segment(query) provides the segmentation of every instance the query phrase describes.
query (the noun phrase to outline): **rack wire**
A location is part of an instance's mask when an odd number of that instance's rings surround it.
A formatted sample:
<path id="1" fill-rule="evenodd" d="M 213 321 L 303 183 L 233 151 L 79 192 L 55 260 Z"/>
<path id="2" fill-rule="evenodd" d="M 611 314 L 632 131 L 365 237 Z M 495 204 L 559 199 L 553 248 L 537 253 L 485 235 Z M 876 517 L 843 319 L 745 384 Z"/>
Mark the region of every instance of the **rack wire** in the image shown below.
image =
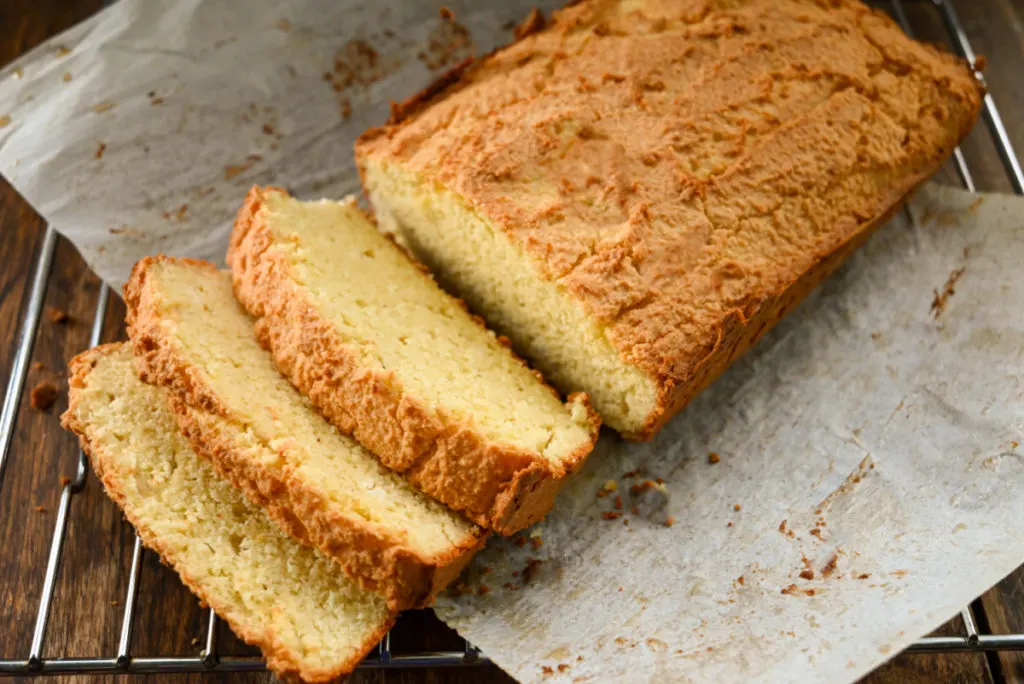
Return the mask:
<path id="1" fill-rule="evenodd" d="M 258 672 L 266 669 L 261 658 L 219 655 L 217 645 L 217 617 L 212 610 L 207 610 L 205 646 L 199 656 L 173 656 L 145 657 L 132 655 L 132 636 L 144 550 L 139 537 L 135 537 L 117 650 L 113 657 L 42 657 L 47 625 L 73 497 L 83 489 L 89 472 L 86 457 L 79 449 L 75 478 L 62 488 L 28 657 L 18 660 L 0 660 L 0 676 L 108 673 Z M 9 459 L 15 425 L 58 240 L 56 230 L 48 224 L 34 268 L 26 311 L 21 322 L 13 364 L 0 415 L 0 491 Z M 1024 634 L 981 634 L 970 605 L 961 612 L 963 634 L 920 638 L 906 650 L 910 653 L 986 652 L 1024 650 Z M 485 655 L 466 641 L 462 650 L 393 653 L 390 631 L 380 642 L 374 654 L 362 661 L 360 668 L 382 668 L 464 666 L 489 662 Z M 982 114 L 1014 191 L 1024 196 L 1024 173 L 992 96 L 985 94 Z M 976 56 L 951 0 L 912 0 L 935 7 L 948 33 L 952 48 L 974 65 Z M 90 346 L 96 346 L 101 340 L 110 294 L 107 284 L 100 287 L 90 338 Z M 953 163 L 966 190 L 976 192 L 975 181 L 960 148 L 954 150 Z M 890 0 L 890 12 L 910 36 L 914 34 L 901 0 Z M 975 75 L 984 84 L 981 72 Z"/>

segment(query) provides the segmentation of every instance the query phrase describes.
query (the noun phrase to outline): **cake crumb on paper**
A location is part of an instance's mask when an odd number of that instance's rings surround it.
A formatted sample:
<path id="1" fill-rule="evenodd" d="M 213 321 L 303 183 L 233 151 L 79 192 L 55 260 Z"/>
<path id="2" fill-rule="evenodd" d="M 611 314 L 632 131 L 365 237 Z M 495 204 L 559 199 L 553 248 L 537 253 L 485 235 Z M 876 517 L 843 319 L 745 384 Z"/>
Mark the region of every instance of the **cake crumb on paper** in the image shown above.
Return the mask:
<path id="1" fill-rule="evenodd" d="M 952 271 L 949 275 L 941 291 L 934 290 L 934 297 L 931 304 L 931 309 L 934 319 L 938 319 L 944 311 L 948 301 L 955 293 L 955 286 L 964 273 L 966 268 L 962 267 Z"/>
<path id="2" fill-rule="evenodd" d="M 514 37 L 516 41 L 520 41 L 528 36 L 541 30 L 545 27 L 546 21 L 543 13 L 538 8 L 533 7 L 527 16 L 518 24 L 513 27 Z"/>
<path id="3" fill-rule="evenodd" d="M 708 464 L 715 464 L 719 463 L 721 459 L 719 455 L 715 452 L 711 452 L 708 457 Z"/>

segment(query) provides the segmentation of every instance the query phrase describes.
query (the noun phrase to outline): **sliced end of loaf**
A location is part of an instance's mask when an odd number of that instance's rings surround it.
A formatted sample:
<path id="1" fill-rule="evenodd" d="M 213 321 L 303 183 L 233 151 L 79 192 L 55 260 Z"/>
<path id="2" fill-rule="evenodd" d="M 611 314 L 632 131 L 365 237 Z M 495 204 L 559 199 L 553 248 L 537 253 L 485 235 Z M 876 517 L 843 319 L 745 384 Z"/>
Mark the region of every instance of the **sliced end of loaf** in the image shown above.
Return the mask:
<path id="1" fill-rule="evenodd" d="M 302 542 L 317 546 L 367 589 L 383 594 L 395 609 L 427 604 L 451 577 L 452 569 L 464 565 L 483 543 L 486 534 L 472 523 L 415 490 L 401 477 L 381 466 L 366 450 L 328 424 L 277 372 L 270 358 L 255 339 L 250 319 L 233 298 L 229 275 L 201 262 L 157 257 L 140 261 L 125 288 L 129 333 L 143 380 L 171 388 L 172 410 L 197 452 L 208 458 L 255 503 L 265 507 L 279 525 Z"/>
<path id="2" fill-rule="evenodd" d="M 314 682 L 327 681 L 348 674 L 389 629 L 395 617 L 380 596 L 364 591 L 337 571 L 333 562 L 321 553 L 292 540 L 191 450 L 166 404 L 166 390 L 145 384 L 136 377 L 130 348 L 117 343 L 88 351 L 70 361 L 70 406 L 62 418 L 63 425 L 78 436 L 108 494 L 131 521 L 145 544 L 180 575 L 186 585 L 221 616 L 242 639 L 261 648 L 271 669 L 280 677 Z"/>
<path id="3" fill-rule="evenodd" d="M 658 383 L 637 366 L 628 362 L 608 337 L 608 331 L 586 314 L 581 304 L 555 282 L 544 278 L 534 260 L 513 242 L 501 228 L 493 225 L 453 193 L 409 170 L 368 153 L 359 159 L 365 186 L 381 229 L 393 233 L 438 276 L 439 281 L 465 298 L 471 308 L 481 313 L 493 326 L 512 340 L 514 346 L 539 367 L 547 379 L 567 393 L 583 387 L 605 423 L 621 433 L 641 434 L 663 411 L 666 398 L 659 393 Z"/>
<path id="4" fill-rule="evenodd" d="M 228 258 L 238 299 L 258 319 L 257 332 L 282 372 L 334 423 L 376 453 L 386 465 L 403 473 L 420 488 L 487 527 L 508 534 L 541 518 L 549 509 L 561 480 L 580 466 L 596 439 L 600 422 L 583 394 L 572 395 L 566 404 L 459 302 L 439 288 L 417 263 L 374 227 L 352 202 L 299 202 L 278 189 L 252 188 L 236 222 Z"/>

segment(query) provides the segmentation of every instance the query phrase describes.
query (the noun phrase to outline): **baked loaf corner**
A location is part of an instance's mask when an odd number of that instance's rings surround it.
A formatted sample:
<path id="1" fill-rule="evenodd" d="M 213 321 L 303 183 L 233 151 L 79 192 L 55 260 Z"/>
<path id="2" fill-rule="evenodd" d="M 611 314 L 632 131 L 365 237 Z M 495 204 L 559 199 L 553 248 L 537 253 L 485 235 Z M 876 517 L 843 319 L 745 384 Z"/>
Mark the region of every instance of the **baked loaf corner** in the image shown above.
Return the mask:
<path id="1" fill-rule="evenodd" d="M 159 256 L 140 260 L 124 288 L 129 336 L 142 380 L 169 388 L 171 408 L 196 452 L 210 460 L 222 476 L 230 480 L 296 539 L 320 549 L 366 589 L 383 595 L 394 610 L 424 606 L 457 575 L 486 540 L 485 531 L 412 488 L 404 479 L 383 467 L 358 444 L 332 427 L 279 375 L 268 353 L 255 340 L 250 319 L 233 298 L 229 274 L 205 262 Z"/>
<path id="2" fill-rule="evenodd" d="M 361 136 L 355 148 L 363 182 L 381 228 L 395 233 L 445 286 L 457 291 L 562 391 L 586 391 L 605 423 L 631 439 L 647 439 L 769 329 L 895 210 L 914 187 L 938 168 L 972 126 L 980 107 L 982 90 L 965 61 L 908 38 L 888 17 L 853 0 L 820 3 L 798 0 L 680 2 L 585 0 L 559 12 L 545 29 L 454 73 L 393 111 L 392 121 Z"/>
<path id="3" fill-rule="evenodd" d="M 353 202 L 299 202 L 277 188 L 252 188 L 237 218 L 228 255 L 237 300 L 256 318 L 257 338 L 271 352 L 280 371 L 333 423 L 376 454 L 385 465 L 404 474 L 411 483 L 485 527 L 508 535 L 541 519 L 549 511 L 564 479 L 580 467 L 598 436 L 599 420 L 583 394 L 572 395 L 566 403 L 457 301 L 440 289 L 423 268 L 374 227 Z"/>
<path id="4" fill-rule="evenodd" d="M 184 584 L 226 621 L 241 639 L 262 649 L 269 668 L 280 678 L 325 683 L 350 673 L 395 622 L 382 597 L 364 591 L 342 575 L 328 557 L 289 538 L 268 517 L 196 455 L 180 432 L 166 402 L 167 390 L 143 384 L 136 375 L 131 351 L 126 344 L 112 344 L 86 351 L 70 361 L 69 407 L 62 417 L 64 427 L 77 435 L 108 495 L 124 513 L 146 545 L 179 574 Z M 302 581 L 297 582 L 294 573 L 302 572 Z"/>

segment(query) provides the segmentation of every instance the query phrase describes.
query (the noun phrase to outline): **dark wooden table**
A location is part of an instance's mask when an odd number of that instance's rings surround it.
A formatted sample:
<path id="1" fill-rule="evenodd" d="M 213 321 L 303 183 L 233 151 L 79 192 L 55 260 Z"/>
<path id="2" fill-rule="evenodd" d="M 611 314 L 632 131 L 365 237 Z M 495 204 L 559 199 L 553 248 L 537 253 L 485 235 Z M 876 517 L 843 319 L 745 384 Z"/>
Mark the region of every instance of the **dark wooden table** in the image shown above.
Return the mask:
<path id="1" fill-rule="evenodd" d="M 46 306 L 69 312 L 70 321 L 58 324 L 44 314 L 36 340 L 26 389 L 48 379 L 61 385 L 61 395 L 49 411 L 32 410 L 24 393 L 0 502 L 0 658 L 23 658 L 28 650 L 63 476 L 75 474 L 76 441 L 59 427 L 58 416 L 66 407 L 65 361 L 86 347 L 100 284 L 69 242 L 60 240 L 46 295 Z M 83 492 L 74 498 L 44 655 L 100 656 L 115 653 L 132 550 L 133 531 L 102 492 L 96 477 L 90 477 Z M 955 0 L 974 49 L 988 56 L 987 79 L 1016 148 L 1024 151 L 1024 4 L 1016 0 Z M 6 182 L 0 179 L 0 382 L 7 385 L 21 320 L 26 307 L 31 271 L 44 234 L 45 223 Z M 142 573 L 133 652 L 142 655 L 198 654 L 205 628 L 203 612 L 173 574 L 147 552 Z M 1024 682 L 1024 654 L 899 655 L 864 680 L 876 684 L 895 682 Z M 0 64 L 6 63 L 99 9 L 102 0 L 0 0 Z M 985 594 L 973 605 L 982 630 L 1000 633 L 1024 631 L 1024 567 Z M 462 642 L 427 610 L 405 614 L 393 637 L 393 650 L 459 648 Z M 359 672 L 351 679 L 361 682 L 485 682 L 509 680 L 497 667 L 483 666 L 474 668 Z M 962 148 L 980 190 L 1011 191 L 988 131 L 980 124 Z M 922 2 L 906 1 L 907 11 L 919 37 L 946 44 L 946 34 L 933 9 Z M 122 303 L 115 298 L 108 310 L 104 339 L 110 341 L 124 337 Z M 222 628 L 220 653 L 254 653 Z M 149 676 L 150 681 L 200 680 L 201 675 Z M 227 675 L 237 681 L 269 681 L 267 674 Z M 962 634 L 959 618 L 939 629 L 938 634 Z M 958 183 L 949 167 L 942 174 L 944 181 Z"/>

